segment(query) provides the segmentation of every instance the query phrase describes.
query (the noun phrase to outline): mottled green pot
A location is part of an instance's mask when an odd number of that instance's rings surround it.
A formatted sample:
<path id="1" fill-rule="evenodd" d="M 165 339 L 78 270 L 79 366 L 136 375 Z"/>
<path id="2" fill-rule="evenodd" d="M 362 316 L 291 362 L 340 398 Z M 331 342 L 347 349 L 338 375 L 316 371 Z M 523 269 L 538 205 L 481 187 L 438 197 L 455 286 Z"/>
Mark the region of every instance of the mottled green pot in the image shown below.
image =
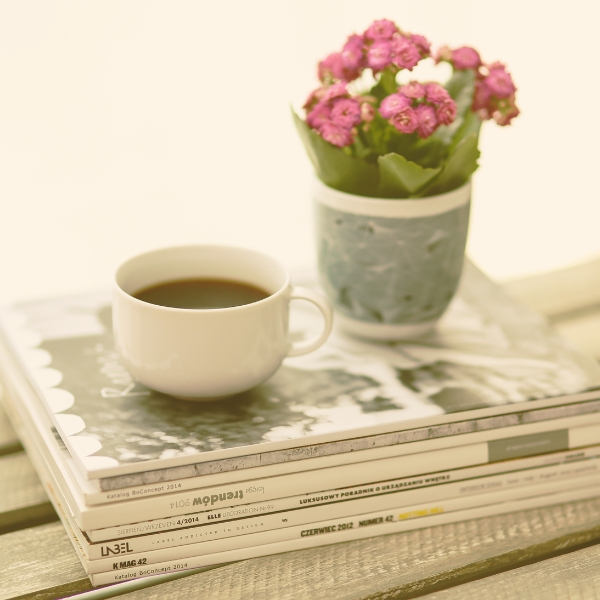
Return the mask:
<path id="1" fill-rule="evenodd" d="M 314 193 L 319 272 L 322 286 L 334 305 L 337 325 L 349 332 L 362 337 L 384 340 L 407 339 L 422 335 L 431 329 L 446 309 L 456 291 L 462 270 L 469 221 L 471 182 L 449 193 L 420 199 L 405 199 L 399 200 L 361 197 L 335 190 L 316 180 Z"/>

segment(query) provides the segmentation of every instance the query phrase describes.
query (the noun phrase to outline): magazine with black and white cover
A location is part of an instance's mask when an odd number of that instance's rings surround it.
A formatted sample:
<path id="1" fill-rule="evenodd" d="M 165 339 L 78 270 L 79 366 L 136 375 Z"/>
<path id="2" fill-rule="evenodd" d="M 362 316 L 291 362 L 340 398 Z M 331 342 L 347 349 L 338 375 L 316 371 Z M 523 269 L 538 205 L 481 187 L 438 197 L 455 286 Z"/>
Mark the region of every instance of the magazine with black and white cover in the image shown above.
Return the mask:
<path id="1" fill-rule="evenodd" d="M 306 490 L 313 489 L 321 481 L 326 481 L 340 488 L 355 483 L 368 483 L 363 480 L 357 482 L 355 469 L 348 467 L 336 469 L 328 468 L 332 463 L 335 467 L 338 457 L 353 458 L 355 462 L 370 461 L 372 471 L 382 479 L 426 473 L 434 468 L 457 468 L 561 450 L 569 447 L 567 431 L 553 429 L 562 426 L 562 418 L 593 414 L 600 410 L 600 400 L 515 413 L 516 423 L 504 429 L 487 427 L 487 421 L 496 417 L 488 417 L 477 420 L 477 433 L 403 445 L 379 448 L 343 455 L 305 459 L 317 476 L 305 471 L 299 473 L 295 480 L 296 490 L 306 484 Z M 247 497 L 265 490 L 265 481 L 269 487 L 278 482 L 274 477 L 294 473 L 297 463 L 286 463 L 184 479 L 105 492 L 98 490 L 93 481 L 83 479 L 75 467 L 71 456 L 56 433 L 48 415 L 24 381 L 21 389 L 17 383 L 13 388 L 12 398 L 18 398 L 27 411 L 24 418 L 30 422 L 28 427 L 40 435 L 40 443 L 59 465 L 70 488 L 80 504 L 93 505 L 191 490 L 242 483 Z M 548 428 L 545 433 L 528 433 L 517 445 L 515 436 L 523 431 L 517 424 L 530 425 L 548 421 Z M 593 443 L 595 430 L 584 439 L 571 439 L 570 447 Z M 208 491 L 202 495 L 202 503 L 192 504 L 197 511 L 206 508 L 205 498 L 214 496 Z M 4 356 L 0 347 L 0 363 L 3 367 L 11 358 Z M 464 447 L 447 447 L 446 443 L 465 442 Z M 290 478 L 282 480 L 282 489 L 286 489 Z M 443 443 L 440 450 L 426 450 Z M 600 444 L 600 426 L 596 436 Z M 410 457 L 399 453 L 412 452 Z M 493 436 L 508 436 L 495 440 Z M 578 430 L 577 438 L 581 438 L 581 430 Z M 488 440 L 477 443 L 478 439 Z"/>
<path id="2" fill-rule="evenodd" d="M 214 488 L 204 488 L 162 496 L 129 500 L 107 505 L 86 506 L 77 489 L 72 473 L 64 463 L 64 457 L 49 427 L 45 429 L 35 412 L 27 411 L 22 403 L 15 402 L 11 394 L 7 394 L 5 400 L 6 407 L 19 429 L 23 438 L 31 438 L 44 455 L 62 493 L 66 498 L 74 518 L 81 530 L 90 531 L 179 515 L 186 520 L 195 518 L 188 513 L 223 507 L 228 508 L 263 501 L 391 479 L 395 477 L 421 474 L 445 468 L 451 469 L 466 465 L 487 463 L 492 459 L 501 461 L 544 452 L 560 451 L 600 443 L 600 426 L 600 415 L 580 415 L 556 421 L 528 424 L 510 430 L 528 430 L 526 435 L 499 439 L 483 443 L 367 462 L 225 485 Z M 502 435 L 503 429 L 484 433 L 491 435 Z M 548 429 L 559 424 L 565 429 Z"/>
<path id="3" fill-rule="evenodd" d="M 433 333 L 414 343 L 371 344 L 335 333 L 323 347 L 311 355 L 289 359 L 273 378 L 248 393 L 214 403 L 182 402 L 139 386 L 121 365 L 113 347 L 110 320 L 110 298 L 104 294 L 22 303 L 1 314 L 1 336 L 45 407 L 84 477 L 104 480 L 111 477 L 130 476 L 123 484 L 129 487 L 146 483 L 143 473 L 154 472 L 154 482 L 174 476 L 168 469 L 178 469 L 175 479 L 198 475 L 202 464 L 212 463 L 211 469 L 236 470 L 265 464 L 353 451 L 357 439 L 413 429 L 427 440 L 429 426 L 448 425 L 446 435 L 462 434 L 461 421 L 578 401 L 581 394 L 597 388 L 600 382 L 600 365 L 573 350 L 537 315 L 510 298 L 468 263 L 459 293 Z M 295 308 L 293 316 L 304 331 L 312 327 L 311 315 Z"/>

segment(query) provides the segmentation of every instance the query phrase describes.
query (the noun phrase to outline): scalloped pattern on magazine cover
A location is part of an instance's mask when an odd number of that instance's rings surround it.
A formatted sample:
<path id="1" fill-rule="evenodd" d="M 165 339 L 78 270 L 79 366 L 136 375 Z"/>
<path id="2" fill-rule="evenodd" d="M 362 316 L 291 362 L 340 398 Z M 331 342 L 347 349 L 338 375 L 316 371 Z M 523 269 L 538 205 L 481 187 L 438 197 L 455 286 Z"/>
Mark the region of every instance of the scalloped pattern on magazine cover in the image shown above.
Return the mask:
<path id="1" fill-rule="evenodd" d="M 12 309 L 3 314 L 3 323 L 15 343 L 19 348 L 21 357 L 27 364 L 57 423 L 65 435 L 67 442 L 88 468 L 94 469 L 113 466 L 120 463 L 112 457 L 97 455 L 91 456 L 103 448 L 100 441 L 88 435 L 78 435 L 85 431 L 86 425 L 83 419 L 77 415 L 65 413 L 75 405 L 75 399 L 72 393 L 59 387 L 63 378 L 62 372 L 50 366 L 52 362 L 52 355 L 46 350 L 39 347 L 43 340 L 42 334 L 31 327 L 26 314 L 18 309 Z M 90 316 L 88 333 L 96 333 L 102 325 Z M 81 326 L 80 318 L 77 326 Z"/>

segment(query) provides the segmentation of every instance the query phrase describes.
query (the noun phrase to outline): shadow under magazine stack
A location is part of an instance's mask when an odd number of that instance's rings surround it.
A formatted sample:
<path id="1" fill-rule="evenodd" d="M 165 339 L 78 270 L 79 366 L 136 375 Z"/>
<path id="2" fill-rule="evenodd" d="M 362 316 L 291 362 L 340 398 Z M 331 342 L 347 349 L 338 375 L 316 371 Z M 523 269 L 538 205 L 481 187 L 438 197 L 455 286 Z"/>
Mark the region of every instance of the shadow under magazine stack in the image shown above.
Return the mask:
<path id="1" fill-rule="evenodd" d="M 246 394 L 213 403 L 189 403 L 142 388 L 121 365 L 112 345 L 109 295 L 90 295 L 19 304 L 1 313 L 0 373 L 6 409 L 94 585 L 194 568 L 596 496 L 600 487 L 600 367 L 568 346 L 540 317 L 517 303 L 468 263 L 459 294 L 434 333 L 416 342 L 378 345 L 335 334 L 316 354 L 289 360 L 271 380 Z M 295 327 L 306 332 L 320 325 L 312 314 L 294 306 Z"/>

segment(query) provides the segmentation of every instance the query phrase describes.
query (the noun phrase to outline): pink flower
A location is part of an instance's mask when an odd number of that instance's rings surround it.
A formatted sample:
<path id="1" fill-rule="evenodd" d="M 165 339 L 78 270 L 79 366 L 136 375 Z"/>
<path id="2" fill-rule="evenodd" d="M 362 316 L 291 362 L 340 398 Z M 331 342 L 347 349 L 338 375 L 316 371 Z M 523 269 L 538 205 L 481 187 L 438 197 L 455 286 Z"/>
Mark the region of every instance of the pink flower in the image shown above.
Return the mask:
<path id="1" fill-rule="evenodd" d="M 417 129 L 419 122 L 416 112 L 408 105 L 390 118 L 390 122 L 399 132 L 409 134 L 414 132 Z"/>
<path id="2" fill-rule="evenodd" d="M 328 103 L 322 102 L 318 102 L 313 108 L 306 116 L 306 121 L 309 126 L 314 129 L 319 129 L 326 122 L 330 121 L 331 112 L 331 108 Z"/>
<path id="3" fill-rule="evenodd" d="M 326 122 L 321 125 L 320 132 L 323 138 L 328 142 L 336 146 L 341 147 L 347 146 L 353 144 L 353 138 L 351 132 L 349 130 L 331 122 Z"/>
<path id="4" fill-rule="evenodd" d="M 509 74 L 506 71 L 504 66 L 498 63 L 489 67 L 490 71 L 487 77 L 478 80 L 476 84 L 473 103 L 472 110 L 477 112 L 482 120 L 493 119 L 501 126 L 509 125 L 512 119 L 516 117 L 520 112 L 515 103 L 515 96 L 514 91 L 506 95 L 509 90 L 516 89 Z"/>
<path id="5" fill-rule="evenodd" d="M 364 33 L 365 38 L 372 41 L 389 40 L 391 39 L 394 33 L 398 31 L 398 29 L 394 22 L 386 19 L 374 21 Z"/>
<path id="6" fill-rule="evenodd" d="M 338 79 L 344 79 L 344 67 L 341 53 L 332 53 L 319 63 L 318 68 L 318 76 L 321 81 L 325 82 L 329 79 L 333 78 Z"/>
<path id="7" fill-rule="evenodd" d="M 403 37 L 397 37 L 392 40 L 393 62 L 396 65 L 401 68 L 405 68 L 411 71 L 421 59 L 421 56 L 416 46 Z"/>
<path id="8" fill-rule="evenodd" d="M 489 74 L 485 77 L 484 81 L 492 94 L 498 98 L 507 98 L 516 91 L 516 89 L 511 76 L 506 70 L 505 66 L 500 63 L 495 63 L 489 67 Z"/>
<path id="9" fill-rule="evenodd" d="M 440 124 L 447 125 L 451 124 L 455 120 L 457 112 L 456 105 L 455 101 L 450 98 L 440 104 L 439 104 L 436 110 L 436 117 Z"/>
<path id="10" fill-rule="evenodd" d="M 438 125 L 435 109 L 428 105 L 423 104 L 414 109 L 418 119 L 417 131 L 421 138 L 427 138 L 434 132 Z"/>
<path id="11" fill-rule="evenodd" d="M 403 109 L 410 106 L 411 102 L 409 98 L 399 93 L 397 93 L 386 97 L 382 101 L 379 108 L 379 112 L 384 119 L 388 119 L 392 117 Z"/>
<path id="12" fill-rule="evenodd" d="M 430 55 L 431 47 L 430 43 L 424 36 L 416 34 L 409 35 L 409 41 L 413 43 L 417 48 L 423 58 Z"/>
<path id="13" fill-rule="evenodd" d="M 363 102 L 360 106 L 361 112 L 361 120 L 366 123 L 369 123 L 373 121 L 375 117 L 375 110 L 372 105 L 367 102 Z"/>
<path id="14" fill-rule="evenodd" d="M 344 128 L 350 129 L 359 123 L 361 119 L 361 110 L 358 100 L 347 98 L 340 98 L 336 99 L 331 110 L 331 121 L 336 124 Z"/>
<path id="15" fill-rule="evenodd" d="M 344 69 L 348 72 L 356 73 L 356 77 L 351 78 L 354 79 L 360 74 L 360 69 L 365 66 L 365 62 L 363 54 L 364 46 L 364 41 L 363 37 L 355 34 L 349 37 L 341 52 L 341 58 Z"/>
<path id="16" fill-rule="evenodd" d="M 339 97 L 346 97 L 350 94 L 348 94 L 346 82 L 340 81 L 335 83 L 326 89 L 324 95 L 323 93 L 322 100 L 325 102 L 332 100 Z"/>
<path id="17" fill-rule="evenodd" d="M 456 69 L 462 70 L 463 69 L 475 69 L 482 65 L 479 53 L 474 49 L 468 46 L 464 46 L 451 51 L 451 61 Z"/>
<path id="18" fill-rule="evenodd" d="M 440 104 L 450 99 L 450 95 L 447 90 L 437 83 L 432 82 L 426 84 L 426 97 L 427 101 L 436 104 Z"/>
<path id="19" fill-rule="evenodd" d="M 392 58 L 392 44 L 388 41 L 375 41 L 369 49 L 367 55 L 367 64 L 374 72 L 378 72 L 384 69 L 391 64 Z"/>
<path id="20" fill-rule="evenodd" d="M 424 85 L 416 81 L 411 81 L 410 83 L 405 85 L 401 86 L 400 91 L 403 95 L 409 98 L 414 99 L 420 99 L 424 97 L 426 93 L 426 89 Z"/>

